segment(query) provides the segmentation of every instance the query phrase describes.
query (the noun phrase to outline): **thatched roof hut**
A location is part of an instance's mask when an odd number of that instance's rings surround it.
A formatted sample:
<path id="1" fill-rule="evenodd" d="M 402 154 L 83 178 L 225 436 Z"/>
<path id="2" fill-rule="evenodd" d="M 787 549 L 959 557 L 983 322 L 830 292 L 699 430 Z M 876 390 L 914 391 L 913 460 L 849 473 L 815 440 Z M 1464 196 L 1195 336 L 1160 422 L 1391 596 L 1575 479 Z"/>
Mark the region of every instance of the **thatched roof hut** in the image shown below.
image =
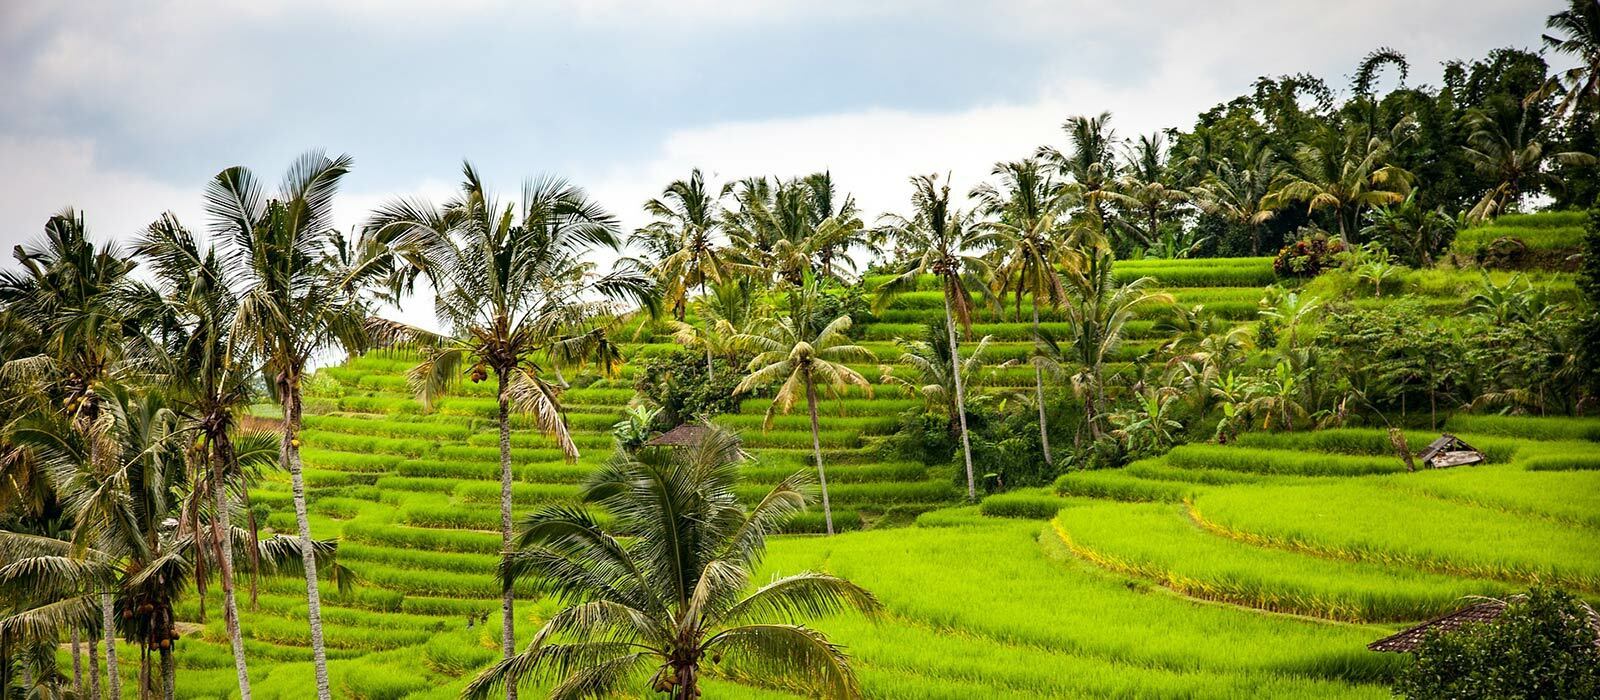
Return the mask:
<path id="1" fill-rule="evenodd" d="M 1497 619 L 1505 612 L 1507 605 L 1504 601 L 1491 599 L 1419 624 L 1369 644 L 1368 649 L 1381 652 L 1409 653 L 1415 651 L 1431 631 L 1452 632 L 1468 624 L 1489 623 Z"/>
<path id="2" fill-rule="evenodd" d="M 1483 463 L 1487 460 L 1482 453 L 1452 434 L 1444 433 L 1417 456 L 1426 468 L 1442 468 Z"/>
<path id="3" fill-rule="evenodd" d="M 689 447 L 697 444 L 713 429 L 709 426 L 701 424 L 683 424 L 649 440 L 644 444 L 651 447 Z"/>
<path id="4" fill-rule="evenodd" d="M 1508 601 L 1491 598 L 1487 598 L 1476 604 L 1419 624 L 1368 644 L 1368 649 L 1381 652 L 1409 653 L 1417 650 L 1431 632 L 1450 633 L 1470 624 L 1494 624 L 1508 609 Z M 1600 648 L 1600 614 L 1588 602 L 1578 601 L 1577 606 L 1581 616 L 1593 634 L 1595 647 Z M 1524 598 L 1521 594 L 1511 597 L 1511 601 Z"/>

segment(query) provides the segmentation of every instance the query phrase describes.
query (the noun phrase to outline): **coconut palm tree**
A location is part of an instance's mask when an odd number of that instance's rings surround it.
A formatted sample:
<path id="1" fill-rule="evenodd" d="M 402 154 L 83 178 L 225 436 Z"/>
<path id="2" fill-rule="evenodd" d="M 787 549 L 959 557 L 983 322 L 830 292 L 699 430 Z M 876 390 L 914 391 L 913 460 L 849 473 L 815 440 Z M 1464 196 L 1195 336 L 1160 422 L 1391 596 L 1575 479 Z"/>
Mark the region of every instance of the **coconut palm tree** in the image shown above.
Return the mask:
<path id="1" fill-rule="evenodd" d="M 898 366 L 880 365 L 880 384 L 900 386 L 912 394 L 921 396 L 928 410 L 942 413 L 948 417 L 948 431 L 956 435 L 959 431 L 958 414 L 959 408 L 955 400 L 955 369 L 946 332 L 938 322 L 930 327 L 927 337 L 921 340 L 897 338 L 895 344 L 902 352 L 897 361 Z M 983 336 L 958 364 L 963 386 L 969 393 L 982 381 L 993 336 Z M 907 367 L 911 369 L 913 376 L 909 379 L 896 376 L 895 370 Z M 976 403 L 982 397 L 970 399 Z"/>
<path id="2" fill-rule="evenodd" d="M 1590 0 L 1569 0 L 1569 9 L 1548 16 L 1546 27 L 1553 32 L 1542 36 L 1544 46 L 1555 53 L 1573 56 L 1580 64 L 1557 75 L 1558 79 L 1566 85 L 1566 95 L 1557 109 L 1562 113 L 1571 113 L 1582 100 L 1600 100 L 1600 5 Z"/>
<path id="3" fill-rule="evenodd" d="M 878 304 L 881 308 L 903 291 L 915 290 L 924 275 L 932 275 L 941 287 L 950 354 L 950 376 L 953 380 L 954 398 L 952 413 L 958 420 L 969 500 L 976 501 L 976 485 L 966 418 L 964 378 L 960 369 L 962 362 L 956 328 L 958 323 L 965 334 L 970 335 L 973 305 L 972 288 L 981 288 L 992 270 L 984 256 L 994 244 L 995 235 L 977 226 L 972 216 L 951 207 L 949 182 L 939 185 L 936 174 L 913 177 L 912 215 L 887 215 L 878 235 L 894 240 L 897 247 L 912 252 L 914 256 L 905 261 L 896 275 L 879 287 Z"/>
<path id="4" fill-rule="evenodd" d="M 1012 297 L 1019 317 L 1024 296 L 1029 299 L 1035 336 L 1039 331 L 1039 310 L 1041 303 L 1054 307 L 1066 299 L 1066 291 L 1056 270 L 1064 250 L 1077 243 L 1065 224 L 1070 195 L 1062 190 L 1040 161 L 1030 160 L 998 163 L 992 172 L 1001 182 L 998 186 L 983 184 L 971 193 L 987 218 L 985 224 L 993 240 L 993 255 L 997 260 L 992 269 L 990 285 L 998 304 L 1008 295 Z M 1037 406 L 1042 451 L 1048 464 L 1053 464 L 1045 405 L 1043 368 L 1036 366 L 1035 401 Z"/>
<path id="5" fill-rule="evenodd" d="M 1261 209 L 1277 209 L 1304 202 L 1309 213 L 1327 209 L 1335 219 L 1340 239 L 1348 244 L 1356 230 L 1362 212 L 1368 209 L 1401 202 L 1410 188 L 1413 177 L 1409 172 L 1387 161 L 1397 137 L 1388 140 L 1375 136 L 1364 141 L 1352 135 L 1343 138 L 1341 145 L 1336 145 L 1337 135 L 1329 133 L 1320 144 L 1305 144 L 1297 151 L 1291 167 L 1279 176 L 1261 203 Z M 1402 137 L 1413 123 L 1409 118 L 1396 125 L 1394 133 Z"/>
<path id="6" fill-rule="evenodd" d="M 1061 128 L 1067 133 L 1070 149 L 1064 153 L 1050 146 L 1041 147 L 1036 154 L 1037 158 L 1053 166 L 1065 189 L 1084 207 L 1084 211 L 1103 228 L 1109 219 L 1108 204 L 1118 204 L 1124 201 L 1114 186 L 1119 175 L 1114 153 L 1119 141 L 1114 129 L 1110 128 L 1111 112 L 1103 112 L 1096 116 L 1079 115 L 1068 118 Z"/>
<path id="7" fill-rule="evenodd" d="M 123 328 L 129 299 L 134 293 L 128 277 L 135 265 L 114 244 L 95 245 L 89 241 L 84 216 L 70 208 L 48 219 L 42 243 L 17 247 L 14 254 L 24 270 L 0 276 L 0 299 L 10 312 L 41 332 L 40 354 L 9 360 L 0 372 L 5 379 L 61 401 L 61 414 L 87 447 L 80 453 L 89 470 L 109 470 L 106 460 L 112 447 L 107 441 L 108 428 L 101 390 L 106 382 L 128 378 L 139 372 L 141 352 Z M 99 596 L 110 690 L 115 694 L 121 692 L 120 667 L 116 653 L 111 592 L 102 592 Z"/>
<path id="8" fill-rule="evenodd" d="M 1536 113 L 1529 101 L 1524 101 L 1520 117 L 1509 133 L 1503 125 L 1482 111 L 1474 111 L 1467 119 L 1473 130 L 1463 151 L 1477 173 L 1491 179 L 1496 184 L 1483 194 L 1467 215 L 1470 221 L 1479 222 L 1489 220 L 1520 203 L 1524 195 L 1552 189 L 1557 191 L 1564 185 L 1559 176 L 1546 168 L 1550 160 L 1563 165 L 1589 166 L 1596 163 L 1595 155 L 1573 151 L 1547 154 L 1530 120 Z"/>
<path id="9" fill-rule="evenodd" d="M 708 285 L 720 284 L 734 267 L 716 238 L 722 224 L 718 197 L 708 191 L 701 171 L 696 167 L 687 180 L 676 180 L 667 186 L 660 197 L 646 202 L 644 210 L 656 220 L 633 233 L 628 242 L 647 251 L 652 260 L 649 267 L 663 299 L 672 306 L 675 320 L 682 323 L 686 318 L 688 289 L 698 287 L 701 297 L 707 296 Z M 713 374 L 711 349 L 708 344 L 706 358 L 708 375 Z"/>
<path id="10" fill-rule="evenodd" d="M 1061 356 L 1069 359 L 1076 370 L 1072 377 L 1073 388 L 1084 401 L 1086 426 L 1092 439 L 1098 439 L 1102 433 L 1101 422 L 1107 407 L 1105 365 L 1120 347 L 1125 335 L 1126 325 L 1138 309 L 1152 303 L 1173 303 L 1170 294 L 1153 292 L 1157 280 L 1147 277 L 1122 284 L 1117 283 L 1112 272 L 1113 256 L 1105 247 L 1093 247 L 1078 254 L 1082 261 L 1067 267 L 1068 300 L 1063 309 L 1073 334 L 1068 338 L 1068 351 L 1046 352 L 1046 356 Z M 1056 341 L 1046 334 L 1042 339 L 1044 345 L 1052 346 Z"/>
<path id="11" fill-rule="evenodd" d="M 804 287 L 796 293 L 800 298 L 793 313 L 781 318 L 768 320 L 751 333 L 739 335 L 740 343 L 758 353 L 748 364 L 748 374 L 735 389 L 736 395 L 781 382 L 765 415 L 764 428 L 769 428 L 775 415 L 789 412 L 797 401 L 804 399 L 810 418 L 815 463 L 820 487 L 827 535 L 835 534 L 820 443 L 818 411 L 818 388 L 836 397 L 840 389 L 852 386 L 862 388 L 869 397 L 872 393 L 871 383 L 844 363 L 873 361 L 875 357 L 870 351 L 852 342 L 846 334 L 852 323 L 848 315 L 829 320 L 819 331 L 811 332 L 820 320 L 813 318 L 816 298 L 819 294 L 815 280 L 808 279 Z"/>
<path id="12" fill-rule="evenodd" d="M 206 202 L 212 233 L 226 241 L 222 257 L 239 302 L 230 332 L 231 343 L 261 358 L 269 387 L 283 409 L 280 464 L 289 473 L 305 578 L 317 694 L 320 700 L 330 698 L 323 633 L 316 556 L 307 515 L 299 436 L 303 409 L 302 385 L 309 362 L 329 350 L 339 347 L 355 353 L 368 345 L 365 323 L 369 313 L 361 292 L 388 270 L 364 260 L 350 266 L 339 258 L 333 226 L 332 202 L 352 160 L 346 155 L 330 158 L 316 151 L 304 154 L 291 165 L 274 197 L 267 198 L 257 177 L 247 168 L 238 165 L 222 171 L 206 186 Z"/>
<path id="13" fill-rule="evenodd" d="M 242 700 L 251 698 L 246 656 L 239 624 L 231 517 L 233 488 L 247 495 L 236 442 L 240 434 L 236 416 L 250 405 L 259 373 L 246 348 L 230 343 L 230 333 L 240 305 L 228 282 L 231 272 L 215 247 L 205 247 L 170 214 L 165 214 L 147 228 L 134 247 L 135 254 L 148 263 L 162 291 L 153 313 L 159 316 L 164 338 L 167 386 L 176 402 L 175 409 L 200 435 L 199 459 L 210 479 L 198 478 L 190 487 L 204 497 L 186 509 L 185 523 L 191 532 L 200 532 L 201 504 L 210 504 L 216 522 L 210 529 L 219 564 L 218 578 L 223 591 L 224 615 Z M 195 558 L 204 614 L 205 557 Z M 253 539 L 257 531 L 252 514 L 249 533 Z M 252 442 L 267 437 L 251 434 Z"/>
<path id="14" fill-rule="evenodd" d="M 412 387 L 427 406 L 468 376 L 476 383 L 495 376 L 501 476 L 501 530 L 503 549 L 510 552 L 513 538 L 510 423 L 512 412 L 531 414 L 540 430 L 555 441 L 571 461 L 579 456 L 561 411 L 559 387 L 546 379 L 541 360 L 549 360 L 552 366 L 568 358 L 599 352 L 606 367 L 612 362 L 602 325 L 616 317 L 615 300 L 628 299 L 654 306 L 652 285 L 636 268 L 623 264 L 607 275 L 597 275 L 585 256 L 598 249 L 621 250 L 616 219 L 579 188 L 557 178 L 540 178 L 525 183 L 518 202 L 501 203 L 488 191 L 476 169 L 465 162 L 460 193 L 440 207 L 418 200 L 394 200 L 375 211 L 367 229 L 418 265 L 435 287 L 435 311 L 449 336 L 387 322 L 375 325 L 386 340 L 407 342 L 423 349 L 424 359 L 409 372 Z M 515 654 L 514 592 L 508 586 L 502 598 L 503 652 L 507 659 Z"/>
<path id="15" fill-rule="evenodd" d="M 810 219 L 814 239 L 815 261 L 820 275 L 825 278 L 841 279 L 840 266 L 855 271 L 855 262 L 848 256 L 849 250 L 867 244 L 869 236 L 853 197 L 847 193 L 841 197 L 830 170 L 806 176 L 803 180 L 810 194 Z"/>
<path id="16" fill-rule="evenodd" d="M 71 528 L 64 541 L 12 532 L 0 533 L 6 567 L 0 568 L 0 591 L 23 592 L 30 603 L 4 623 L 35 632 L 79 626 L 97 591 L 110 590 L 121 635 L 141 648 L 141 690 L 159 689 L 169 699 L 174 693 L 173 640 L 177 638 L 173 605 L 195 575 L 199 563 L 210 558 L 217 538 L 249 540 L 244 532 L 219 532 L 217 521 L 191 525 L 190 515 L 209 500 L 204 488 L 190 479 L 203 473 L 191 460 L 188 448 L 197 429 L 179 413 L 162 390 L 135 391 L 122 384 L 106 383 L 100 389 L 103 462 L 96 468 L 86 457 L 86 443 L 65 421 L 42 420 L 26 427 L 18 435 L 44 464 Z M 286 561 L 299 564 L 298 545 L 291 537 L 267 541 L 268 554 L 250 558 L 281 570 Z M 239 462 L 254 469 L 276 457 L 270 441 L 247 441 Z M 333 543 L 313 543 L 327 566 Z M 348 573 L 333 565 L 335 580 L 348 587 Z M 152 653 L 160 657 L 160 679 L 151 671 Z"/>
<path id="17" fill-rule="evenodd" d="M 838 280 L 844 279 L 840 263 L 847 267 L 851 262 L 843 253 L 863 240 L 863 226 L 852 198 L 838 199 L 831 176 L 825 172 L 803 178 L 791 179 L 748 178 L 724 187 L 724 194 L 731 197 L 736 206 L 724 211 L 724 227 L 730 238 L 730 244 L 745 269 L 759 272 L 768 283 L 780 282 L 791 288 L 801 287 L 807 274 Z"/>
<path id="18" fill-rule="evenodd" d="M 1219 216 L 1230 223 L 1247 228 L 1251 244 L 1250 255 L 1259 255 L 1261 251 L 1260 225 L 1275 217 L 1275 209 L 1262 207 L 1262 201 L 1270 191 L 1271 186 L 1283 168 L 1270 148 L 1253 146 L 1246 151 L 1241 165 L 1236 165 L 1230 160 L 1222 160 L 1199 186 L 1191 191 L 1202 211 Z"/>
<path id="19" fill-rule="evenodd" d="M 825 635 L 793 621 L 850 610 L 874 614 L 880 605 L 869 592 L 841 578 L 809 571 L 777 578 L 750 592 L 747 587 L 764 554 L 766 537 L 805 506 L 810 483 L 803 473 L 784 479 L 748 510 L 736 495 L 743 457 L 737 436 L 712 426 L 695 445 L 619 454 L 590 477 L 583 489 L 583 500 L 607 511 L 615 520 L 608 532 L 585 507 L 549 504 L 522 518 L 518 546 L 501 570 L 505 586 L 525 579 L 567 607 L 551 616 L 524 651 L 480 673 L 465 690 L 467 698 L 487 698 L 498 688 L 540 679 L 556 682 L 548 697 L 560 699 L 597 698 L 632 691 L 640 681 L 676 700 L 700 698 L 702 667 L 706 660 L 725 668 L 783 682 L 819 697 L 854 698 L 862 696 L 846 656 Z"/>
<path id="20" fill-rule="evenodd" d="M 1150 248 L 1163 238 L 1163 225 L 1193 198 L 1190 193 L 1170 183 L 1164 137 L 1158 132 L 1148 136 L 1140 136 L 1127 151 L 1123 173 L 1114 185 L 1118 194 L 1122 212 L 1115 220 L 1116 227 L 1125 233 L 1143 248 Z"/>

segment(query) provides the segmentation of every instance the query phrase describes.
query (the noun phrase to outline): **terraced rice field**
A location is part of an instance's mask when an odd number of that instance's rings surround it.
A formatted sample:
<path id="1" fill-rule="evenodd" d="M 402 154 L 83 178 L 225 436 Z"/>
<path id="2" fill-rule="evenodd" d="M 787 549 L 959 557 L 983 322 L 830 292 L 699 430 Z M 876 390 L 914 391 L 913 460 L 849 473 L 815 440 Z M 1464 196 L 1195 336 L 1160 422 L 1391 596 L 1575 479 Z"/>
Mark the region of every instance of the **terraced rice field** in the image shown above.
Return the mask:
<path id="1" fill-rule="evenodd" d="M 1452 609 L 1464 596 L 1507 593 L 1536 581 L 1557 581 L 1595 600 L 1600 585 L 1600 421 L 1463 417 L 1449 426 L 1490 455 L 1488 466 L 1409 475 L 1376 429 L 1249 435 L 1233 446 L 1191 445 L 1117 471 L 1069 473 L 1051 488 L 994 496 L 980 508 L 962 507 L 953 467 L 884 461 L 876 445 L 919 400 L 881 383 L 870 398 L 857 392 L 823 406 L 823 444 L 837 523 L 848 533 L 823 539 L 821 512 L 807 513 L 774 542 L 766 566 L 772 574 L 819 567 L 849 577 L 879 595 L 888 609 L 883 619 L 835 618 L 815 622 L 851 652 L 868 696 L 890 698 L 1185 697 L 1389 697 L 1386 682 L 1399 660 L 1363 647 L 1407 622 Z M 362 580 L 345 593 L 324 588 L 330 668 L 337 696 L 352 698 L 450 698 L 497 654 L 498 462 L 490 386 L 478 383 L 427 408 L 410 397 L 403 377 L 413 358 L 381 352 L 323 369 L 308 400 L 304 440 L 313 534 L 340 538 L 340 560 Z M 582 455 L 574 464 L 521 420 L 513 434 L 516 507 L 572 497 L 584 475 L 611 452 L 610 430 L 634 395 L 627 365 L 619 376 L 567 391 L 563 400 Z M 302 586 L 294 579 L 265 579 L 242 617 L 257 698 L 306 698 L 311 680 Z M 1118 275 L 1157 277 L 1185 307 L 1201 303 L 1232 323 L 1249 322 L 1271 274 L 1270 260 L 1264 259 L 1126 263 Z M 199 626 L 178 645 L 181 697 L 227 697 L 237 690 L 215 589 L 204 602 L 191 598 L 181 615 Z M 748 496 L 809 463 L 810 436 L 802 416 L 779 417 L 769 432 L 760 428 L 765 401 L 754 397 L 717 421 L 740 432 L 758 460 L 748 468 Z M 860 333 L 882 364 L 896 361 L 895 337 L 920 337 L 927 322 L 942 316 L 936 291 L 907 294 Z M 992 336 L 995 361 L 1025 357 L 1032 342 L 1009 299 L 1004 311 L 984 313 L 974 331 Z M 293 531 L 286 476 L 271 475 L 251 494 L 263 527 Z M 745 679 L 718 678 L 705 689 L 708 698 L 790 698 Z M 1155 346 L 1155 323 L 1140 319 L 1121 355 L 1126 362 Z M 523 635 L 554 610 L 548 600 L 520 601 Z M 1031 368 L 1002 369 L 990 386 L 1030 386 Z M 625 352 L 636 358 L 678 347 L 644 336 Z M 856 367 L 876 381 L 876 365 Z"/>

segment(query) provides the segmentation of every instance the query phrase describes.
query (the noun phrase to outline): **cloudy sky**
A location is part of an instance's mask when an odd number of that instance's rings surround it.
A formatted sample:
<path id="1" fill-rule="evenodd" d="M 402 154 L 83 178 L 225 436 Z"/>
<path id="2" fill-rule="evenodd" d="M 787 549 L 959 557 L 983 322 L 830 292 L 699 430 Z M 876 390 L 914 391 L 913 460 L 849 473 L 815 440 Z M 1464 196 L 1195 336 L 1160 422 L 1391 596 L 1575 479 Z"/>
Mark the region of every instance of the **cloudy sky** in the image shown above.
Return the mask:
<path id="1" fill-rule="evenodd" d="M 588 188 L 631 226 L 640 224 L 639 205 L 668 181 L 699 165 L 719 182 L 752 174 L 797 174 L 829 168 L 871 215 L 903 206 L 910 174 L 951 170 L 963 192 L 997 160 L 1024 156 L 1040 143 L 1062 141 L 1058 126 L 1067 115 L 1111 110 L 1121 135 L 1191 124 L 1196 113 L 1246 90 L 1256 76 L 1310 71 L 1341 87 L 1361 56 L 1380 44 L 1399 48 L 1413 61 L 1412 82 L 1438 82 L 1441 62 L 1503 46 L 1536 47 L 1544 19 L 1559 3 L 1536 0 L 1216 0 L 1018 0 L 926 2 L 545 0 L 538 2 L 367 0 L 258 0 L 247 3 L 2 1 L 0 15 L 0 250 L 35 237 L 50 214 L 70 204 L 84 210 L 96 236 L 129 237 L 166 209 L 198 229 L 202 184 L 223 167 L 245 163 L 273 181 L 295 155 L 313 147 L 352 154 L 356 163 L 339 206 L 343 224 L 354 224 L 373 205 L 398 193 L 445 197 L 466 157 L 508 194 L 529 174 L 557 172 Z"/>

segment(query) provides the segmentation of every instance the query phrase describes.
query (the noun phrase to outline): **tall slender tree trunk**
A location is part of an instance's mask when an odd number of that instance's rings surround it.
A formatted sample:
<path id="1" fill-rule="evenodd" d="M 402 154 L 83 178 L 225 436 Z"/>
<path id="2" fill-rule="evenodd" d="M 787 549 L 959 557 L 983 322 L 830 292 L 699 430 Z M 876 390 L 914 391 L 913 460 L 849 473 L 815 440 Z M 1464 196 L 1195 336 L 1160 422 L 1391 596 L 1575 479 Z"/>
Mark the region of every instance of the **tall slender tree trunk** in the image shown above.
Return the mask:
<path id="1" fill-rule="evenodd" d="M 670 696 L 672 700 L 698 700 L 701 696 L 698 681 L 698 668 L 695 662 L 678 662 L 673 665 L 677 683 Z"/>
<path id="2" fill-rule="evenodd" d="M 283 401 L 284 421 L 281 449 L 282 466 L 290 472 L 293 498 L 307 589 L 308 617 L 311 637 L 318 700 L 330 700 L 331 695 L 327 670 L 321 613 L 321 605 L 314 546 L 311 538 L 298 438 L 301 421 L 301 392 L 298 374 L 282 378 L 281 395 Z"/>
<path id="3" fill-rule="evenodd" d="M 91 634 L 88 640 L 88 679 L 90 696 L 96 700 L 104 700 L 99 680 L 100 673 L 99 662 L 98 638 Z"/>
<path id="4" fill-rule="evenodd" d="M 224 433 L 217 436 L 212 443 L 212 472 L 217 524 L 212 530 L 214 539 L 221 553 L 219 577 L 223 591 L 225 623 L 232 651 L 241 700 L 251 700 L 251 694 L 245 650 L 242 640 L 236 595 L 230 505 L 226 489 L 225 468 L 233 464 L 235 453 L 229 437 Z"/>
<path id="5" fill-rule="evenodd" d="M 1053 459 L 1049 442 L 1044 390 L 1043 389 L 1043 367 L 1036 361 L 1034 364 L 1036 384 L 1036 399 L 1041 440 L 1041 446 L 1046 465 L 1053 468 Z M 1031 302 L 1032 312 L 1032 324 L 1035 337 L 1039 335 L 1040 325 L 1038 305 L 1038 294 L 1036 289 Z"/>
<path id="6" fill-rule="evenodd" d="M 112 698 L 120 700 L 121 696 L 121 683 L 116 645 L 116 629 L 114 615 L 114 599 L 111 593 L 100 593 L 104 639 L 107 647 L 106 652 L 106 663 L 109 691 Z"/>
<path id="7" fill-rule="evenodd" d="M 708 381 L 714 381 L 714 370 L 712 349 L 710 342 L 705 342 L 707 377 Z M 700 284 L 703 300 L 707 295 L 707 289 L 703 275 Z M 709 321 L 706 319 L 701 319 L 701 323 L 709 333 Z M 710 341 L 708 336 L 707 341 Z"/>
<path id="8" fill-rule="evenodd" d="M 501 496 L 500 503 L 502 546 L 502 557 L 507 556 L 512 549 L 512 467 L 509 416 L 508 382 L 507 371 L 503 368 L 496 368 L 498 387 L 497 391 Z M 508 659 L 515 655 L 515 627 L 514 590 L 508 584 L 502 591 L 502 650 L 504 658 Z M 516 683 L 507 683 L 505 696 L 507 700 L 514 700 L 517 696 Z"/>
<path id="9" fill-rule="evenodd" d="M 79 629 L 74 625 L 70 630 L 70 645 L 73 670 L 73 686 L 75 695 L 80 698 L 84 697 L 84 687 L 82 673 L 82 666 Z"/>
<path id="10" fill-rule="evenodd" d="M 176 668 L 173 650 L 169 647 L 160 650 L 160 661 L 162 680 L 163 696 L 164 700 L 175 700 L 175 690 Z"/>
<path id="11" fill-rule="evenodd" d="M 812 434 L 815 463 L 818 472 L 819 482 L 825 519 L 826 534 L 831 536 L 835 533 L 831 510 L 831 506 L 820 445 L 819 426 L 816 394 L 813 380 L 808 371 L 805 382 L 808 408 Z"/>
<path id="12" fill-rule="evenodd" d="M 953 409 L 959 417 L 960 435 L 962 446 L 969 501 L 976 501 L 975 477 L 965 410 L 965 392 L 958 341 L 954 326 L 954 320 L 948 292 L 945 294 L 945 311 L 948 340 L 950 346 L 955 398 L 955 405 Z"/>

